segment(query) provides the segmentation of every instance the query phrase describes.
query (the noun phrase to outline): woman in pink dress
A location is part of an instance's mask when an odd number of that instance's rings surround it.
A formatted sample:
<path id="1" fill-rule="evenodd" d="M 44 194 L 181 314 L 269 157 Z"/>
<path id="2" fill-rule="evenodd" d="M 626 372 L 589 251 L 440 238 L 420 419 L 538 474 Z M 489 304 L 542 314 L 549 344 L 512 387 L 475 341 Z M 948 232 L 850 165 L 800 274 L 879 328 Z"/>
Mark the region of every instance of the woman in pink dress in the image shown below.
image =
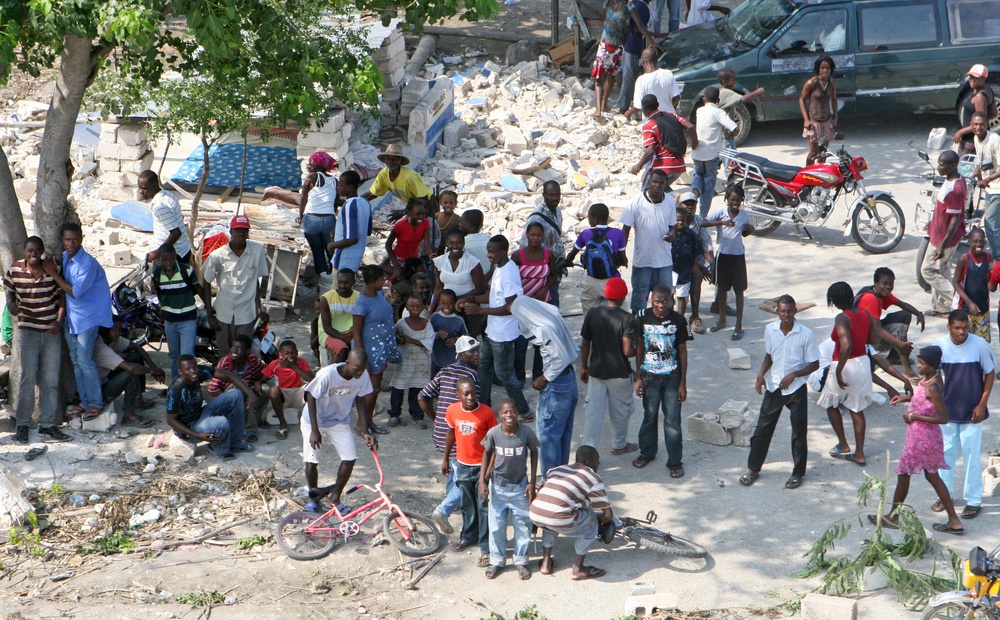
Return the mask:
<path id="1" fill-rule="evenodd" d="M 882 516 L 882 527 L 898 529 L 898 517 L 895 513 L 896 509 L 905 502 L 909 490 L 910 476 L 921 472 L 936 491 L 941 504 L 948 515 L 947 523 L 932 525 L 935 531 L 960 535 L 964 533 L 964 529 L 955 509 L 947 488 L 937 471 L 950 468 L 945 462 L 941 426 L 949 421 L 944 403 L 941 380 L 938 372 L 941 362 L 942 352 L 939 346 L 923 347 L 917 357 L 917 371 L 922 377 L 912 396 L 894 396 L 891 401 L 893 405 L 902 402 L 911 403 L 903 417 L 907 427 L 904 447 L 896 469 L 898 480 L 889 514 Z M 871 524 L 876 524 L 877 515 L 868 515 Z"/>

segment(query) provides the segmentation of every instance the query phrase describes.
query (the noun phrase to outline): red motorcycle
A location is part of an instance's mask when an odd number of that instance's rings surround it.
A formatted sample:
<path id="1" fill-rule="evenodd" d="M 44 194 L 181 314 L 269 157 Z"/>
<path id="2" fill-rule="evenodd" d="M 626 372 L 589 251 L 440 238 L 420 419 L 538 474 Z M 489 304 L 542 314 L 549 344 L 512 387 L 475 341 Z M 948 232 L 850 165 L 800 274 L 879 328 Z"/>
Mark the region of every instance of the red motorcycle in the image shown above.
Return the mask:
<path id="1" fill-rule="evenodd" d="M 901 241 L 906 229 L 903 212 L 890 193 L 882 190 L 866 190 L 861 175 L 868 167 L 864 157 L 852 157 L 843 146 L 834 155 L 824 149 L 815 164 L 802 168 L 773 162 L 763 157 L 732 149 L 724 149 L 721 154 L 729 175 L 728 184 L 741 184 L 746 194 L 744 209 L 750 217 L 758 235 L 766 235 L 774 231 L 782 222 L 794 224 L 800 235 L 812 239 L 805 224 L 822 225 L 830 217 L 838 197 L 843 195 L 848 206 L 848 215 L 844 225 L 844 237 L 852 236 L 856 243 L 869 252 L 877 254 L 889 252 Z M 826 159 L 834 157 L 836 162 L 826 163 Z"/>

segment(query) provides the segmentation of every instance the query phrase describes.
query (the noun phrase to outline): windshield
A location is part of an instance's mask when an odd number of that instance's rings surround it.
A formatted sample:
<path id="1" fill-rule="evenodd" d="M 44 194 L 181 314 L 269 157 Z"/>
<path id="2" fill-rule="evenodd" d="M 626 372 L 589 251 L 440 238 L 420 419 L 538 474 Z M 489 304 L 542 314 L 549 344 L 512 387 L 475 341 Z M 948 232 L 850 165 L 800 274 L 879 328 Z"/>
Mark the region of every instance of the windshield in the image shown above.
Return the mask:
<path id="1" fill-rule="evenodd" d="M 775 30 L 783 24 L 796 7 L 790 0 L 759 0 L 747 2 L 736 8 L 724 22 L 724 28 L 736 42 L 754 47 L 758 45 Z"/>

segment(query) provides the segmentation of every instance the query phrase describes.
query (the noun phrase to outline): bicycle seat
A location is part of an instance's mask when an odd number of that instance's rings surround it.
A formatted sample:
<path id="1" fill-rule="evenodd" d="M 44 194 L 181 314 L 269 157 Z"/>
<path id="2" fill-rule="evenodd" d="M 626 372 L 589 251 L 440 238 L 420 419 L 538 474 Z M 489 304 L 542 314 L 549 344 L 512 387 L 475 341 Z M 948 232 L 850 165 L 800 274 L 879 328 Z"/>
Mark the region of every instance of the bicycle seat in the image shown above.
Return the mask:
<path id="1" fill-rule="evenodd" d="M 757 165 L 766 176 L 782 181 L 788 182 L 793 180 L 800 170 L 798 166 L 782 164 L 774 162 L 764 157 L 741 152 L 740 158 L 746 161 Z"/>
<path id="2" fill-rule="evenodd" d="M 598 537 L 606 544 L 610 544 L 614 538 L 617 530 L 615 519 L 606 523 L 599 524 L 598 531 Z"/>

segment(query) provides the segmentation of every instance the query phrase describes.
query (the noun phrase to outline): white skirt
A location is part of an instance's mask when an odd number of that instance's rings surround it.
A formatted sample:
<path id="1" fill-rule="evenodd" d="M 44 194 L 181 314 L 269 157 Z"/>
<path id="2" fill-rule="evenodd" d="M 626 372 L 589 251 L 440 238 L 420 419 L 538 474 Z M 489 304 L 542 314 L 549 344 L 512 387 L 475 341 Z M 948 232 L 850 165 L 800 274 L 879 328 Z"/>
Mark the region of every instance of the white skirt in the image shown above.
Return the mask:
<path id="1" fill-rule="evenodd" d="M 841 388 L 836 377 L 836 361 L 831 362 L 830 371 L 822 391 L 816 403 L 826 408 L 843 406 L 854 412 L 862 411 L 877 400 L 873 388 L 870 358 L 866 355 L 858 357 L 847 360 L 842 373 L 844 380 L 848 385 L 846 389 Z"/>

